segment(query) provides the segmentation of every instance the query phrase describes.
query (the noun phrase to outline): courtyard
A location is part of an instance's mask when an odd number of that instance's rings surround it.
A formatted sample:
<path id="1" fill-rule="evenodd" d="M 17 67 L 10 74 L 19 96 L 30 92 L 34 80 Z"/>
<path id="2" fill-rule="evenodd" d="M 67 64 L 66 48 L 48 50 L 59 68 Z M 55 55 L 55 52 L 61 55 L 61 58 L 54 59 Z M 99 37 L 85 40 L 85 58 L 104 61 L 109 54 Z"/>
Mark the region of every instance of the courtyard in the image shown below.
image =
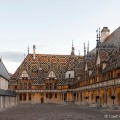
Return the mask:
<path id="1" fill-rule="evenodd" d="M 119 120 L 120 118 L 120 112 L 119 110 L 115 111 L 110 111 L 106 109 L 100 108 L 94 108 L 86 106 L 82 106 L 73 104 L 68 104 L 70 105 L 64 104 L 65 105 L 61 104 L 57 105 L 58 104 L 21 104 L 14 107 L 4 110 L 0 112 L 0 120 L 110 120 Z"/>

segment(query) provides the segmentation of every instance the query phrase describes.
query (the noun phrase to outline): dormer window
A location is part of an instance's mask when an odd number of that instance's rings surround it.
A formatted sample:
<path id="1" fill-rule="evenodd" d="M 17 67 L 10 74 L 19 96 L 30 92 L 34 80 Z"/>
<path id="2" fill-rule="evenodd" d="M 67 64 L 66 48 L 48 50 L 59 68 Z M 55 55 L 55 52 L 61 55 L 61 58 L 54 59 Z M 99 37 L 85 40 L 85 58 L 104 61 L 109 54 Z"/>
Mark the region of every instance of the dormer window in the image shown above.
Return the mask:
<path id="1" fill-rule="evenodd" d="M 66 79 L 69 78 L 74 78 L 74 71 L 68 71 L 65 73 L 65 77 Z"/>
<path id="2" fill-rule="evenodd" d="M 51 71 L 48 76 L 50 78 L 55 78 L 56 76 L 54 72 L 52 71 Z"/>
<path id="3" fill-rule="evenodd" d="M 29 76 L 26 70 L 23 70 L 23 71 L 20 77 L 25 78 L 29 77 Z"/>

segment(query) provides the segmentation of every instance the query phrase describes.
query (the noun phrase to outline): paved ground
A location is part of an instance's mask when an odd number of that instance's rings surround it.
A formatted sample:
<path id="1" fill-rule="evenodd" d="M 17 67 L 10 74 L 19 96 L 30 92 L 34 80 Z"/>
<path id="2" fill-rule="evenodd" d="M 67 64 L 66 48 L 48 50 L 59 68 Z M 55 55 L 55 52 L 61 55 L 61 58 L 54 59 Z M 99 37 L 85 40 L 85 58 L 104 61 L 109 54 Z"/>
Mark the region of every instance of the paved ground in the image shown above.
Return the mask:
<path id="1" fill-rule="evenodd" d="M 14 107 L 10 108 L 6 110 L 0 112 L 0 120 L 120 120 L 120 111 L 111 111 L 99 108 L 94 108 L 82 106 L 76 105 L 65 105 L 47 104 L 24 104 Z"/>

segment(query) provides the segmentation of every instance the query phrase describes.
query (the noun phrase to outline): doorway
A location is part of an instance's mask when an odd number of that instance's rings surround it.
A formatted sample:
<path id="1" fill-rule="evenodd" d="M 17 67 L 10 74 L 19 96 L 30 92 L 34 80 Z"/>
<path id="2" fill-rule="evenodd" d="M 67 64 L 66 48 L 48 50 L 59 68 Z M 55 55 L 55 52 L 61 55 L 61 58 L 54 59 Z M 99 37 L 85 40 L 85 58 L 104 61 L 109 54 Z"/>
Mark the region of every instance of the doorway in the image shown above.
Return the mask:
<path id="1" fill-rule="evenodd" d="M 44 98 L 41 98 L 41 103 L 44 103 Z"/>

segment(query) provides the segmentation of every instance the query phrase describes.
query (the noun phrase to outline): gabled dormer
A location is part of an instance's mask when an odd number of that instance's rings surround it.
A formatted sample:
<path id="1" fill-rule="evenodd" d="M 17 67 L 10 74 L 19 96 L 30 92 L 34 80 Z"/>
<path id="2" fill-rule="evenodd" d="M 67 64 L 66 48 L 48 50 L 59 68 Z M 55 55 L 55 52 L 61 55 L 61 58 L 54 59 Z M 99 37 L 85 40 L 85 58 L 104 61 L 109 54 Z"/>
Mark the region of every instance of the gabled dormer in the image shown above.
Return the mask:
<path id="1" fill-rule="evenodd" d="M 71 78 L 75 78 L 74 73 L 75 75 L 74 71 L 67 71 L 65 74 L 65 79 Z"/>
<path id="2" fill-rule="evenodd" d="M 99 65 L 101 62 L 99 53 L 97 52 L 96 64 L 97 65 Z"/>
<path id="3" fill-rule="evenodd" d="M 50 71 L 48 77 L 51 78 L 56 78 L 56 76 L 54 72 L 52 71 Z"/>
<path id="4" fill-rule="evenodd" d="M 30 76 L 27 70 L 24 69 L 21 73 L 18 79 L 30 79 Z"/>
<path id="5" fill-rule="evenodd" d="M 104 70 L 106 68 L 107 64 L 108 63 L 103 63 L 102 66 L 102 70 Z"/>
<path id="6" fill-rule="evenodd" d="M 47 75 L 46 78 L 46 79 L 57 80 L 58 79 L 57 75 L 54 70 L 50 70 Z"/>

